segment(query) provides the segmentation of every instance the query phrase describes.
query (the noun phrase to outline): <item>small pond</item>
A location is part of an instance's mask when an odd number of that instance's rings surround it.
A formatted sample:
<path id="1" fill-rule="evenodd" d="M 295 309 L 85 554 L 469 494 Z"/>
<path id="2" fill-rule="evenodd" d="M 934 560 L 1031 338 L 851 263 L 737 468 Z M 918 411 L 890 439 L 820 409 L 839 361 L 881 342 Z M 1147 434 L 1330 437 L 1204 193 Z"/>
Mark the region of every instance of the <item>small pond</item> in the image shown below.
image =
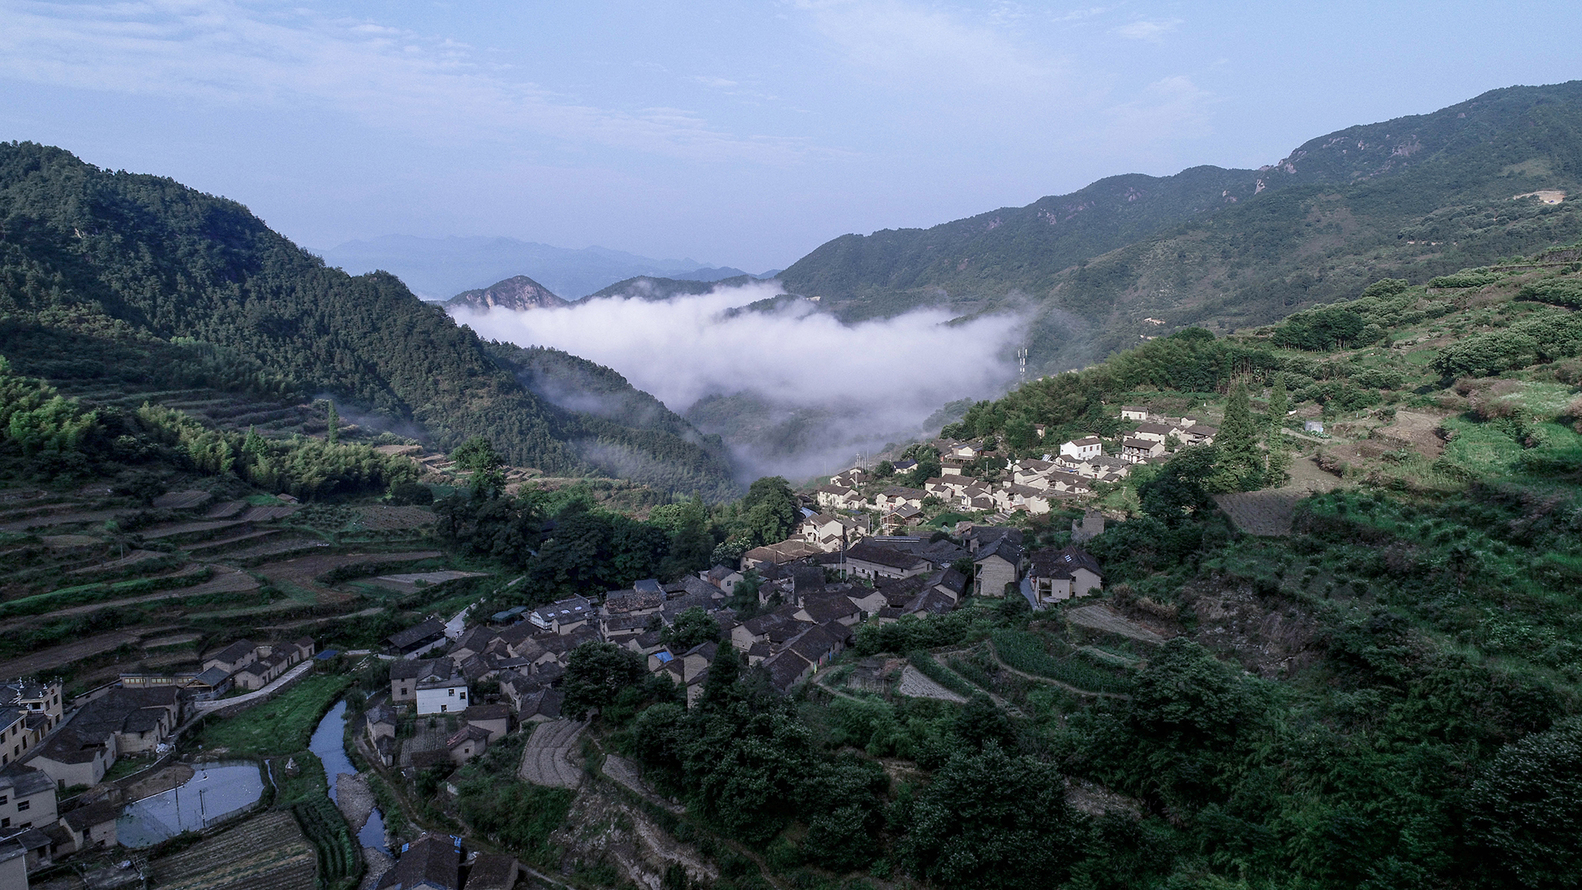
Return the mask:
<path id="1" fill-rule="evenodd" d="M 333 801 L 337 798 L 336 781 L 339 774 L 353 774 L 357 772 L 345 754 L 344 737 L 346 704 L 341 700 L 323 718 L 310 739 L 310 749 L 323 763 L 329 788 L 329 795 Z M 374 807 L 367 821 L 357 833 L 359 845 L 388 851 L 382 814 Z"/>
<path id="2" fill-rule="evenodd" d="M 188 781 L 176 787 L 128 804 L 116 822 L 120 844 L 134 848 L 148 847 L 188 830 L 199 830 L 216 821 L 255 804 L 263 794 L 264 782 L 259 765 L 251 761 L 227 762 L 191 763 L 194 773 Z"/>

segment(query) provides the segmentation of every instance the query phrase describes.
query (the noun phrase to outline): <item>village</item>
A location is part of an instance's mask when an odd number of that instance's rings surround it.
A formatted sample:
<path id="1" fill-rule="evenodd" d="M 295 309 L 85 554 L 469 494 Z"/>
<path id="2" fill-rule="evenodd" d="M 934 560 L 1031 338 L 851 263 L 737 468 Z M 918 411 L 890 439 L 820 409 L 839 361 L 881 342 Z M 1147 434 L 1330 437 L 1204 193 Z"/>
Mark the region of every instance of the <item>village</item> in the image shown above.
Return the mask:
<path id="1" fill-rule="evenodd" d="M 773 689 L 790 694 L 850 647 L 858 626 L 948 614 L 969 598 L 1020 599 L 1034 612 L 1103 590 L 1103 569 L 1081 545 L 1104 530 L 1105 516 L 1094 506 L 1096 487 L 1122 480 L 1138 465 L 1166 462 L 1179 447 L 1212 443 L 1216 428 L 1188 417 L 1166 418 L 1130 405 L 1118 414 L 1131 429 L 1109 442 L 1094 435 L 1066 441 L 1038 458 L 999 458 L 980 443 L 940 439 L 930 443 L 941 470 L 917 489 L 892 483 L 918 470 L 915 459 L 847 469 L 801 497 L 801 519 L 790 539 L 745 551 L 737 565 L 721 565 L 675 581 L 639 580 L 630 589 L 588 592 L 533 608 L 519 605 L 486 615 L 431 616 L 386 638 L 380 651 L 348 653 L 385 666 L 389 688 L 369 697 L 353 743 L 358 756 L 407 781 L 426 771 L 448 771 L 478 759 L 512 733 L 526 740 L 519 774 L 547 785 L 576 783 L 576 770 L 560 762 L 583 724 L 565 711 L 563 684 L 573 653 L 586 644 L 609 644 L 639 656 L 650 675 L 673 682 L 688 705 L 697 703 L 712 666 L 723 656 L 763 671 Z M 124 788 L 104 781 L 121 757 L 147 757 L 169 764 L 183 728 L 200 718 L 221 718 L 278 694 L 339 654 L 319 651 L 310 637 L 274 642 L 233 641 L 184 672 L 128 672 L 116 682 L 65 703 L 61 683 L 12 680 L 0 690 L 0 874 L 16 873 L 12 886 L 78 852 L 123 846 L 128 805 Z M 411 886 L 402 875 L 449 875 L 431 886 L 473 890 L 513 884 L 523 866 L 491 852 L 480 870 L 459 837 L 425 834 L 396 856 L 375 887 Z M 1060 547 L 1029 547 L 1024 519 L 1082 508 Z M 717 630 L 684 646 L 679 628 L 704 624 Z M 948 512 L 976 517 L 925 527 Z"/>
<path id="2" fill-rule="evenodd" d="M 527 736 L 523 771 L 545 743 L 563 750 L 582 725 L 563 714 L 561 683 L 573 651 L 586 643 L 610 643 L 640 655 L 651 674 L 675 682 L 690 705 L 698 699 L 711 666 L 725 653 L 764 670 L 774 688 L 788 693 L 842 653 L 860 624 L 947 613 L 968 597 L 1025 597 L 1034 610 L 1101 589 L 1101 567 L 1077 546 L 1024 553 L 1022 532 L 1014 527 L 965 524 L 951 536 L 864 535 L 860 523 L 847 522 L 835 533 L 825 517 L 807 508 L 799 541 L 751 551 L 738 567 L 720 566 L 673 583 L 641 580 L 630 589 L 560 600 L 537 608 L 512 607 L 477 621 L 432 617 L 387 638 L 381 652 L 355 653 L 388 664 L 388 693 L 371 697 L 355 745 L 359 754 L 394 774 L 412 777 L 425 770 L 455 768 L 479 757 L 511 732 Z M 175 745 L 184 728 L 201 718 L 223 718 L 280 693 L 339 655 L 318 651 L 311 637 L 276 643 L 240 640 L 208 654 L 190 672 L 125 674 L 117 682 L 67 702 L 60 683 L 12 681 L 0 688 L 0 741 L 5 745 L 0 783 L 0 874 L 13 876 L 1 886 L 26 886 L 26 875 L 69 861 L 73 854 L 137 843 L 138 828 L 129 828 L 130 784 L 106 779 L 124 757 L 157 767 L 175 763 Z M 520 872 L 516 862 L 464 860 L 460 838 L 425 835 L 399 855 L 379 887 L 402 886 L 401 874 L 453 874 L 452 888 L 510 887 Z M 667 642 L 676 623 L 705 616 L 720 627 L 718 638 L 682 648 Z M 1075 540 L 1096 532 L 1103 520 L 1093 513 L 1072 525 Z M 535 776 L 548 785 L 575 771 L 561 765 Z M 161 790 L 179 807 L 184 787 Z"/>

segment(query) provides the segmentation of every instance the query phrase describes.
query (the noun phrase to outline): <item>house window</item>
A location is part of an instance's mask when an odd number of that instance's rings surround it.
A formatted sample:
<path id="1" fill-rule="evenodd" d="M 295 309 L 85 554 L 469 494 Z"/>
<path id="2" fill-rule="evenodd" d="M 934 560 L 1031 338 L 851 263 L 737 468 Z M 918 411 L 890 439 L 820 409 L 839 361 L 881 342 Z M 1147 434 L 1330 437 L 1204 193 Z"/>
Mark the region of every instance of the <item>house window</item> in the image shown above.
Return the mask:
<path id="1" fill-rule="evenodd" d="M 457 691 L 453 688 L 447 690 L 449 696 L 454 697 Z"/>
<path id="2" fill-rule="evenodd" d="M 466 691 L 464 690 L 460 692 L 460 696 L 458 696 L 462 699 L 465 699 L 467 695 Z"/>
<path id="3" fill-rule="evenodd" d="M 447 705 L 441 705 L 440 709 L 442 713 L 447 711 L 448 707 Z"/>
<path id="4" fill-rule="evenodd" d="M 4 818 L 0 818 L 0 828 L 9 828 L 11 824 L 11 820 L 8 816 Z"/>
<path id="5" fill-rule="evenodd" d="M 16 808 L 18 812 L 30 810 L 31 800 L 19 800 L 17 803 Z"/>

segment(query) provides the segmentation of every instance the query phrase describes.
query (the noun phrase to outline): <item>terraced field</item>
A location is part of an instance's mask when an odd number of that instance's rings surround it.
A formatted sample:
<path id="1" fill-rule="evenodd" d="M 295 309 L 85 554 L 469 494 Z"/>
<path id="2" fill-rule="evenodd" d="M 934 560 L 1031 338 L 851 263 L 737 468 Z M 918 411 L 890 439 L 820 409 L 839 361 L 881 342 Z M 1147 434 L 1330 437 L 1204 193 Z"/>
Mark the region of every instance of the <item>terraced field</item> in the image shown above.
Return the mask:
<path id="1" fill-rule="evenodd" d="M 377 506 L 306 508 L 261 497 L 235 501 L 193 488 L 175 486 L 157 498 L 158 510 L 100 487 L 69 493 L 17 489 L 0 491 L 0 676 L 63 673 L 76 690 L 131 669 L 160 669 L 192 660 L 220 628 L 228 636 L 306 628 L 317 637 L 333 631 L 346 617 L 375 615 L 415 589 L 385 590 L 365 582 L 375 576 L 416 572 L 449 572 L 441 551 L 426 548 L 434 517 L 426 508 Z M 471 576 L 451 571 L 444 578 Z"/>
<path id="2" fill-rule="evenodd" d="M 277 811 L 263 814 L 171 856 L 150 861 L 151 887 L 172 890 L 313 890 L 316 886 L 316 852 L 304 836 L 297 822 L 289 813 Z"/>

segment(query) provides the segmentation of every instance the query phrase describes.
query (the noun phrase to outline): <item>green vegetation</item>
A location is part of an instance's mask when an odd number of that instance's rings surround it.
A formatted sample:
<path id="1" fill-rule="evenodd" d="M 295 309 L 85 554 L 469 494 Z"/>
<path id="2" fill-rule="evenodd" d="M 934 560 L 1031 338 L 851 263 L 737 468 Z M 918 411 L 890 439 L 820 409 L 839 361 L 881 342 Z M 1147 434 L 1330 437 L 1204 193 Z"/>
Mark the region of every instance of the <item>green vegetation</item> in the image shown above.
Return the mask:
<path id="1" fill-rule="evenodd" d="M 518 380 L 515 353 L 508 347 L 489 347 L 385 273 L 349 277 L 272 232 L 240 205 L 182 187 L 169 179 L 99 170 L 58 149 L 27 143 L 0 143 L 0 350 L 24 373 L 55 382 L 88 381 L 97 386 L 202 387 L 268 401 L 326 392 L 390 428 L 416 428 L 441 447 L 454 447 L 469 438 L 486 435 L 511 463 L 561 474 L 616 472 L 667 490 L 699 491 L 716 500 L 733 490 L 730 469 L 718 442 L 704 442 L 670 414 L 670 425 L 625 426 L 624 420 L 558 408 Z M 65 452 L 88 428 L 59 424 L 60 406 L 33 405 L 25 415 L 57 430 L 53 438 L 16 425 L 24 448 Z M 642 397 L 629 387 L 605 385 L 591 396 Z M 583 379 L 593 380 L 606 370 L 582 362 Z M 207 459 L 222 463 L 231 456 L 217 451 Z"/>
<path id="2" fill-rule="evenodd" d="M 1039 310 L 1026 335 L 1030 367 L 1050 372 L 1088 365 L 1160 331 L 1147 318 L 1164 320 L 1169 330 L 1196 324 L 1222 329 L 1274 322 L 1297 308 L 1343 299 L 1384 276 L 1468 292 L 1493 280 L 1485 270 L 1463 270 L 1582 236 L 1582 211 L 1573 200 L 1554 205 L 1513 197 L 1540 189 L 1581 190 L 1575 134 L 1582 112 L 1582 87 L 1575 83 L 1497 90 L 1427 115 L 1354 127 L 1310 140 L 1279 164 L 1258 171 L 1195 167 L 1167 177 L 1111 176 L 1068 195 L 1046 197 L 1022 208 L 1004 208 L 924 229 L 901 229 L 835 238 L 795 263 L 780 276 L 790 292 L 821 296 L 822 304 L 847 321 L 887 315 L 945 302 L 970 312 L 1021 306 L 1030 294 Z M 1335 312 L 1333 329 L 1315 334 L 1351 346 L 1366 328 Z M 1289 345 L 1318 349 L 1316 340 Z"/>
<path id="3" fill-rule="evenodd" d="M 507 776 L 514 776 L 521 759 L 523 736 L 491 747 L 483 756 L 462 768 L 452 780 L 457 786 L 456 808 L 465 822 L 524 861 L 541 868 L 556 868 L 561 855 L 549 841 L 550 834 L 563 825 L 574 795 L 568 790 L 536 786 Z"/>
<path id="4" fill-rule="evenodd" d="M 234 717 L 210 720 L 197 738 L 207 751 L 223 747 L 230 755 L 245 756 L 288 755 L 306 748 L 315 727 L 333 703 L 352 681 L 350 677 L 331 674 L 314 674 L 300 680 L 285 692 Z"/>
<path id="5" fill-rule="evenodd" d="M 342 814 L 327 796 L 320 795 L 292 804 L 291 809 L 305 835 L 315 848 L 317 858 L 319 886 L 327 888 L 355 887 L 363 871 L 362 853 Z"/>

